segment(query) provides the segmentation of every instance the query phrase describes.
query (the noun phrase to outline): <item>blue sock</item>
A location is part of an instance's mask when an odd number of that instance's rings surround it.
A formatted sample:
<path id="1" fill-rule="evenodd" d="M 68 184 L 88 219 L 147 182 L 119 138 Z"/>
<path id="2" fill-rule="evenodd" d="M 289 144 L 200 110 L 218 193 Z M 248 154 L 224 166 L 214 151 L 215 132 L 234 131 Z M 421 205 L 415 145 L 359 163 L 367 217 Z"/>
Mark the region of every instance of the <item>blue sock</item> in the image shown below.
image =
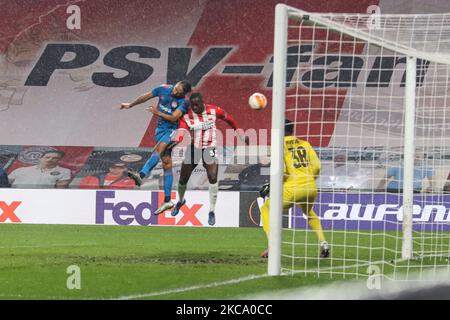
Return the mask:
<path id="1" fill-rule="evenodd" d="M 170 170 L 164 170 L 164 193 L 165 197 L 164 202 L 169 202 L 171 199 L 171 194 L 173 182 L 173 176 L 171 168 Z"/>
<path id="2" fill-rule="evenodd" d="M 153 152 L 151 156 L 147 161 L 140 172 L 141 179 L 148 175 L 151 170 L 157 165 L 160 159 L 160 155 L 156 152 Z"/>

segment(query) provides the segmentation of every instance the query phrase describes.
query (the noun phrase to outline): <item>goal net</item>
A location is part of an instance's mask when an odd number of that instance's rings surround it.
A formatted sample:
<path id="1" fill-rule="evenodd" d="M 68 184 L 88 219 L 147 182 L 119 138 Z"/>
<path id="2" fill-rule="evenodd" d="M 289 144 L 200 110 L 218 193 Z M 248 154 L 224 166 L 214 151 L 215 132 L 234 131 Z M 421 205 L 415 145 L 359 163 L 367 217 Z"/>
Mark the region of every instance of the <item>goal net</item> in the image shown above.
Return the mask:
<path id="1" fill-rule="evenodd" d="M 278 5 L 276 10 L 274 56 L 270 213 L 269 274 L 292 273 L 313 273 L 330 276 L 357 277 L 380 273 L 387 278 L 400 280 L 419 279 L 429 272 L 450 272 L 450 193 L 447 188 L 450 169 L 450 100 L 449 95 L 450 35 L 450 14 L 405 15 L 309 13 L 283 5 Z M 311 214 L 300 210 L 304 199 L 291 197 L 292 209 L 283 209 L 284 119 L 294 122 L 294 136 L 310 142 L 320 159 L 321 171 L 316 180 L 318 192 L 313 208 L 318 217 L 331 253 L 328 258 L 321 258 L 318 231 L 311 228 Z"/>

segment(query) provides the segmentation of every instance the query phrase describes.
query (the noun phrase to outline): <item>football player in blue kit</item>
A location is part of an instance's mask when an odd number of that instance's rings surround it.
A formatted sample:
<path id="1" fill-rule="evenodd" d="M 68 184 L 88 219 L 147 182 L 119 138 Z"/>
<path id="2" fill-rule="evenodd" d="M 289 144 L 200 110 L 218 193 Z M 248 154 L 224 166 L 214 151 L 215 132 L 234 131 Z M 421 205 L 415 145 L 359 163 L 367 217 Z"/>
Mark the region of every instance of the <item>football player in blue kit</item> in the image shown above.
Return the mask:
<path id="1" fill-rule="evenodd" d="M 179 122 L 178 120 L 188 111 L 189 104 L 189 100 L 185 95 L 191 91 L 191 84 L 186 80 L 175 83 L 175 85 L 161 85 L 154 88 L 149 92 L 142 95 L 130 103 L 122 103 L 120 109 L 129 109 L 137 105 L 145 102 L 152 98 L 159 97 L 158 107 L 159 111 L 168 115 L 165 119 L 158 117 L 157 127 L 155 133 L 156 144 L 153 153 L 143 167 L 140 172 L 129 171 L 128 174 L 135 182 L 137 186 L 141 185 L 142 181 L 158 163 L 161 158 L 164 172 L 164 191 L 165 197 L 164 202 L 159 209 L 155 211 L 155 214 L 159 214 L 167 210 L 171 209 L 174 205 L 171 199 L 172 183 L 173 185 L 172 165 L 171 150 L 175 143 L 173 141 Z"/>

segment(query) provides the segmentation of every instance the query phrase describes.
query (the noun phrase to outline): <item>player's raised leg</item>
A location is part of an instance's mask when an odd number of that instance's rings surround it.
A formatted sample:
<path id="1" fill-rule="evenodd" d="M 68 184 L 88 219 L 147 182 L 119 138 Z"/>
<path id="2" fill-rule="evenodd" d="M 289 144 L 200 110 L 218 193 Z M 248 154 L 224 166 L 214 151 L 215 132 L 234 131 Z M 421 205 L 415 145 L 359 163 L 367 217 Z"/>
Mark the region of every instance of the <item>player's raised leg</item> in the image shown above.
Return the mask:
<path id="1" fill-rule="evenodd" d="M 187 146 L 184 160 L 182 166 L 180 174 L 180 178 L 178 186 L 178 190 L 179 200 L 175 206 L 175 207 L 171 214 L 172 216 L 176 216 L 181 208 L 186 202 L 184 196 L 187 188 L 187 184 L 189 180 L 192 173 L 198 164 L 202 154 L 198 154 L 197 149 L 196 150 L 192 144 L 189 146 Z"/>
<path id="2" fill-rule="evenodd" d="M 172 209 L 174 207 L 174 203 L 171 200 L 171 194 L 173 183 L 172 163 L 172 159 L 169 151 L 165 150 L 167 151 L 162 155 L 161 159 L 163 164 L 164 177 L 164 202 L 155 212 L 155 214 L 159 214 L 164 212 L 164 211 Z"/>
<path id="3" fill-rule="evenodd" d="M 156 130 L 155 138 L 157 142 L 152 153 L 150 157 L 139 172 L 137 172 L 130 170 L 128 172 L 128 176 L 134 180 L 137 186 L 140 186 L 142 183 L 142 179 L 149 175 L 149 174 L 153 169 L 159 162 L 162 154 L 166 151 L 171 143 L 171 135 L 174 131 L 162 131 Z"/>
<path id="4" fill-rule="evenodd" d="M 176 216 L 179 212 L 181 208 L 186 202 L 184 196 L 187 188 L 187 184 L 192 173 L 198 164 L 194 163 L 186 163 L 184 161 L 181 168 L 179 184 L 178 185 L 178 193 L 179 199 L 173 210 L 171 214 L 172 216 Z"/>
<path id="5" fill-rule="evenodd" d="M 301 194 L 298 195 L 298 200 L 297 204 L 307 216 L 308 222 L 311 228 L 316 234 L 320 244 L 320 257 L 325 258 L 329 257 L 330 251 L 329 245 L 325 238 L 322 227 L 321 222 L 318 216 L 315 212 L 313 208 L 314 203 L 317 196 L 317 189 L 305 187 L 303 190 L 296 191 Z"/>
<path id="6" fill-rule="evenodd" d="M 269 238 L 269 227 L 270 205 L 270 198 L 266 200 L 261 209 L 261 220 L 263 225 L 263 229 L 266 234 L 268 240 Z M 284 187 L 283 190 L 283 210 L 289 209 L 292 205 L 293 201 L 293 191 Z M 268 258 L 269 251 L 266 249 L 259 255 L 264 258 Z M 261 195 L 261 190 L 260 193 Z"/>
<path id="7" fill-rule="evenodd" d="M 161 144 L 157 146 L 161 148 L 155 149 L 155 150 L 151 155 L 151 156 L 144 165 L 140 172 L 139 171 L 140 176 L 142 179 L 149 175 L 153 168 L 157 165 L 161 158 L 161 155 L 160 157 L 162 150 L 167 146 L 163 143 L 159 143 Z"/>
<path id="8" fill-rule="evenodd" d="M 269 239 L 269 217 L 270 199 L 267 199 L 261 208 L 261 219 L 263 227 L 264 232 L 266 233 L 267 239 Z M 268 258 L 268 249 L 266 249 L 259 255 L 264 258 Z"/>
<path id="9" fill-rule="evenodd" d="M 291 208 L 293 204 L 297 204 L 308 217 L 308 223 L 317 236 L 320 244 L 320 256 L 324 258 L 328 257 L 330 253 L 330 249 L 324 235 L 320 220 L 318 216 L 313 209 L 314 202 L 317 196 L 317 189 L 306 186 L 300 189 L 291 187 L 283 186 L 283 210 Z M 267 238 L 269 238 L 269 217 L 270 199 L 267 199 L 261 209 L 261 218 L 264 232 L 266 233 Z M 266 249 L 261 255 L 261 257 L 268 258 L 268 250 Z"/>

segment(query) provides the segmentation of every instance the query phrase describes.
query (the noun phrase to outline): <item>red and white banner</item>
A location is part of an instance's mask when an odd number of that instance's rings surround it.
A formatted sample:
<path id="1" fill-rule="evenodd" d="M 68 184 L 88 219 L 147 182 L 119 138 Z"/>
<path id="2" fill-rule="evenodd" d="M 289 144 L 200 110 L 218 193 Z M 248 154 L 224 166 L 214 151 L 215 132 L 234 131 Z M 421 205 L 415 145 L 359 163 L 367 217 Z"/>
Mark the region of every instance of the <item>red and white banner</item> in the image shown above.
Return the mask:
<path id="1" fill-rule="evenodd" d="M 0 19 L 0 145 L 50 145 L 65 146 L 148 147 L 154 144 L 155 122 L 145 108 L 157 101 L 129 110 L 119 110 L 120 102 L 128 102 L 161 83 L 171 83 L 187 78 L 193 83 L 194 89 L 203 93 L 206 102 L 221 106 L 236 118 L 243 129 L 270 129 L 271 110 L 255 111 L 248 108 L 247 99 L 253 92 L 262 92 L 271 100 L 274 7 L 279 0 L 230 0 L 225 2 L 213 0 L 176 0 L 160 1 L 148 0 L 122 1 L 108 0 L 98 1 L 76 0 L 22 0 L 14 1 L 0 0 L 1 6 Z M 312 111 L 304 110 L 295 114 L 295 118 L 311 120 L 296 132 L 317 146 L 325 146 L 335 143 L 333 137 L 341 119 L 341 109 L 345 109 L 345 99 L 335 100 L 335 85 L 322 89 L 323 94 L 307 99 Z M 403 1 L 401 6 L 391 0 L 354 0 L 344 1 L 288 0 L 283 3 L 312 12 L 333 12 L 366 13 L 371 5 L 378 5 L 383 13 L 414 13 L 445 12 L 450 10 L 450 3 L 446 0 L 433 1 L 432 5 L 426 0 Z M 322 121 L 321 126 L 314 123 L 318 119 Z M 218 129 L 226 128 L 222 122 Z"/>
<path id="2" fill-rule="evenodd" d="M 104 146 L 115 147 L 153 146 L 155 122 L 143 106 L 127 110 L 119 110 L 120 103 L 130 101 L 161 83 L 170 83 L 187 78 L 194 84 L 194 89 L 203 93 L 206 102 L 221 106 L 236 118 L 243 129 L 270 129 L 271 109 L 267 108 L 260 112 L 252 110 L 247 105 L 248 97 L 255 92 L 263 92 L 270 100 L 272 64 L 274 7 L 279 1 L 245 1 L 233 0 L 225 2 L 212 0 L 158 1 L 138 0 L 125 3 L 121 1 L 48 0 L 36 1 L 3 1 L 0 25 L 0 117 L 4 125 L 0 126 L 0 145 Z M 284 3 L 310 11 L 366 12 L 368 5 L 378 4 L 378 0 L 338 1 L 307 1 L 291 0 Z M 79 8 L 79 29 L 71 29 L 74 12 L 71 4 Z M 332 124 L 327 130 L 330 136 L 333 130 Z M 227 127 L 221 122 L 219 129 Z M 145 105 L 157 104 L 153 101 Z"/>

